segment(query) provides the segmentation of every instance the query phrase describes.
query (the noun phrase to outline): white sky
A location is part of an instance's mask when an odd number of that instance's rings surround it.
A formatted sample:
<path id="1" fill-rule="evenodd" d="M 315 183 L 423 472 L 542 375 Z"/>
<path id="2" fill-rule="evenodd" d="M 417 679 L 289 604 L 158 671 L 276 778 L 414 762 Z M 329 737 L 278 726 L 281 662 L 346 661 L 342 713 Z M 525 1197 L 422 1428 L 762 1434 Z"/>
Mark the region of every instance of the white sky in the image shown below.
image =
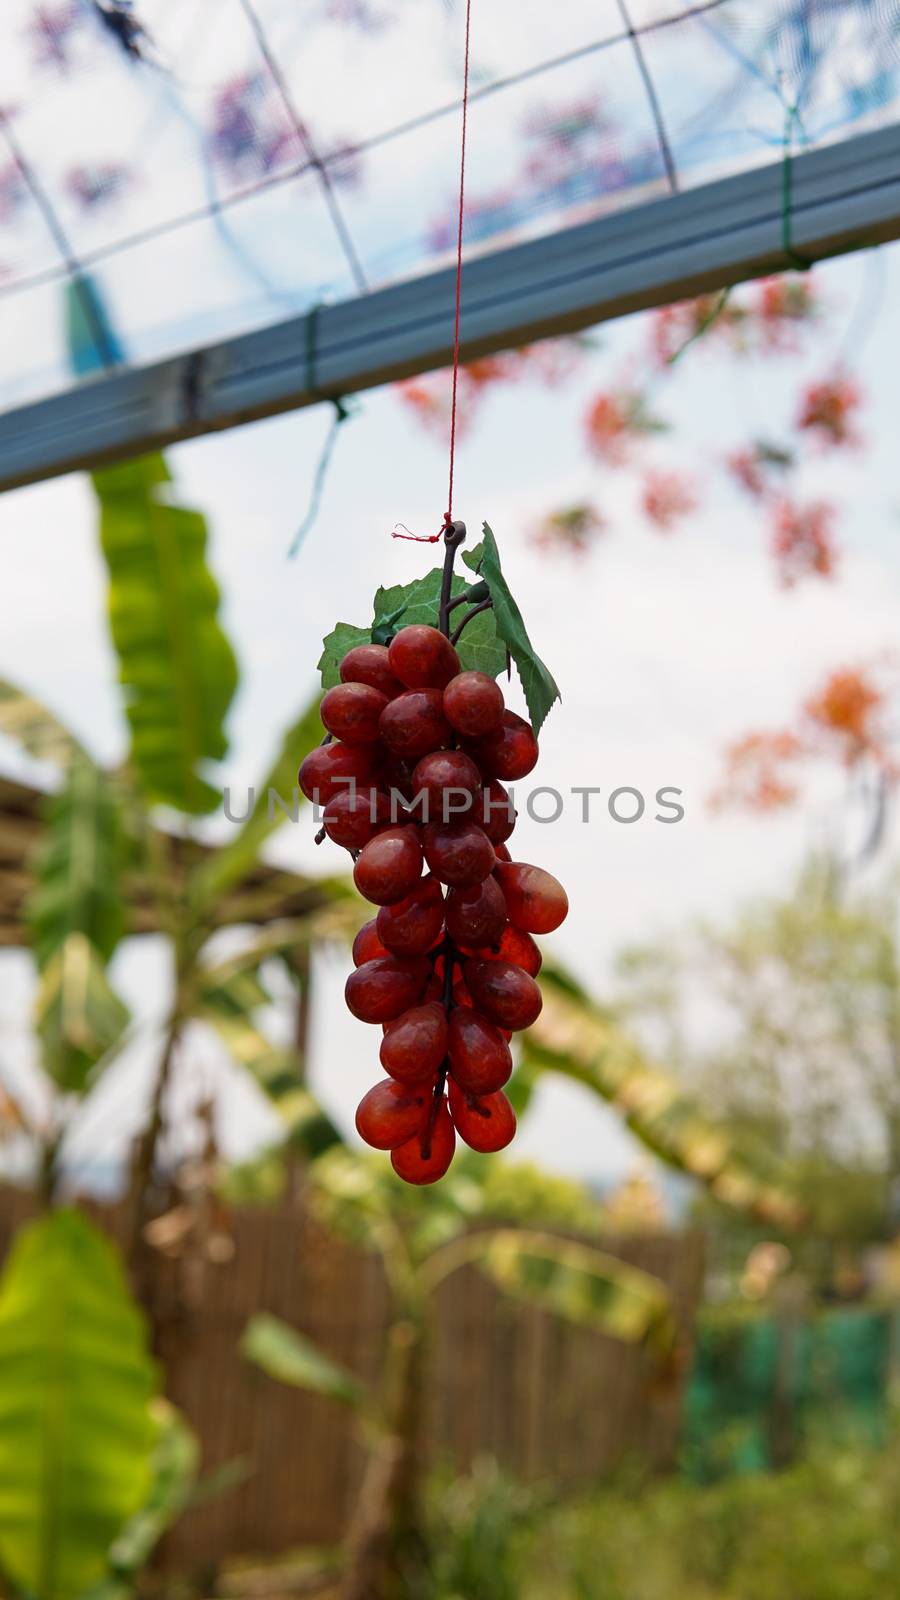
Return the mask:
<path id="1" fill-rule="evenodd" d="M 818 275 L 834 312 L 808 371 L 821 374 L 849 327 L 866 330 L 857 308 L 879 293 L 880 308 L 857 355 L 866 396 L 867 452 L 810 470 L 806 492 L 834 495 L 844 506 L 839 582 L 807 581 L 791 594 L 778 588 L 759 521 L 721 482 L 715 459 L 754 430 L 773 437 L 793 407 L 803 364 L 729 365 L 702 348 L 687 359 L 659 404 L 680 422 L 677 434 L 657 448 L 660 461 L 695 464 L 708 481 L 705 508 L 667 538 L 646 530 L 632 507 L 633 482 L 589 465 L 582 447 L 581 419 L 587 394 L 610 381 L 617 352 L 634 338 L 634 325 L 604 330 L 581 376 L 564 389 L 510 388 L 491 396 L 459 451 L 456 509 L 476 532 L 481 518 L 491 521 L 530 631 L 563 690 L 542 739 L 541 781 L 567 792 L 573 785 L 636 786 L 648 796 L 647 815 L 632 828 L 614 824 L 601 808 L 589 827 L 571 806 L 562 822 L 544 828 L 522 818 L 515 837 L 517 854 L 554 871 L 569 887 L 572 915 L 550 942 L 554 953 L 603 993 L 613 952 L 624 943 L 678 930 L 697 914 L 725 915 L 749 894 L 783 889 L 841 793 L 836 785 L 818 804 L 776 821 L 711 816 L 705 806 L 725 742 L 742 731 L 784 723 L 827 669 L 894 649 L 900 613 L 896 455 L 900 257 L 894 252 L 832 264 Z M 396 520 L 418 529 L 436 526 L 446 502 L 446 450 L 417 428 L 391 392 L 362 396 L 362 413 L 342 430 L 318 524 L 295 563 L 284 556 L 305 503 L 328 416 L 318 409 L 180 446 L 169 453 L 182 500 L 203 508 L 211 525 L 211 561 L 224 590 L 224 620 L 239 652 L 245 680 L 231 719 L 232 750 L 222 773 L 235 792 L 261 776 L 284 727 L 313 690 L 320 640 L 336 619 L 366 622 L 377 583 L 410 579 L 433 565 L 434 550 L 388 538 Z M 103 580 L 88 484 L 75 477 L 8 495 L 0 504 L 0 672 L 45 699 L 108 761 L 123 754 L 124 737 L 104 619 Z M 574 1086 L 546 1085 L 514 1148 L 555 1168 L 605 1181 L 633 1163 L 633 1149 L 612 1116 Z M 378 1076 L 377 1035 L 345 1013 L 340 995 L 349 957 L 319 963 L 313 1023 L 312 1085 L 347 1128 L 360 1093 Z M 203 1083 L 218 1085 L 225 1147 L 243 1154 L 272 1129 L 265 1107 L 204 1037 L 188 1049 L 177 1105 L 182 1117 Z M 78 1152 L 85 1160 L 108 1160 L 139 1124 L 153 1059 L 149 1037 L 107 1078 Z M 583 564 L 534 552 L 524 534 L 537 512 L 594 494 L 617 525 Z M 20 1084 L 29 1061 L 27 960 L 15 955 L 0 961 L 0 1072 Z M 136 1012 L 152 1021 L 165 1005 L 165 954 L 155 940 L 123 947 L 113 971 Z M 313 848 L 308 821 L 279 835 L 277 856 L 306 869 L 334 872 L 342 862 L 335 847 Z M 662 784 L 682 788 L 687 817 L 675 828 L 653 823 L 651 797 Z"/>

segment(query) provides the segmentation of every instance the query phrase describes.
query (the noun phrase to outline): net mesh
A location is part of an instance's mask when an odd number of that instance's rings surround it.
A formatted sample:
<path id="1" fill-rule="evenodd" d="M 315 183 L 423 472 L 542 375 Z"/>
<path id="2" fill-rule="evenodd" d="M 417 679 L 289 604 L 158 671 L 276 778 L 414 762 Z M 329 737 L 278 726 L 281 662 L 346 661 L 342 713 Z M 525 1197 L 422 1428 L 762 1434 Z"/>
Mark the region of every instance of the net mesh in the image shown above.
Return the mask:
<path id="1" fill-rule="evenodd" d="M 0 403 L 5 408 L 69 384 L 63 283 L 89 271 L 109 312 L 122 359 L 141 364 L 276 321 L 289 314 L 416 275 L 453 259 L 463 38 L 457 0 L 204 0 L 4 0 L 0 25 Z M 568 0 L 564 7 L 475 0 L 465 249 L 470 255 L 782 158 L 789 135 L 792 149 L 820 145 L 897 119 L 900 65 L 900 0 L 710 0 L 687 7 L 664 0 Z"/>

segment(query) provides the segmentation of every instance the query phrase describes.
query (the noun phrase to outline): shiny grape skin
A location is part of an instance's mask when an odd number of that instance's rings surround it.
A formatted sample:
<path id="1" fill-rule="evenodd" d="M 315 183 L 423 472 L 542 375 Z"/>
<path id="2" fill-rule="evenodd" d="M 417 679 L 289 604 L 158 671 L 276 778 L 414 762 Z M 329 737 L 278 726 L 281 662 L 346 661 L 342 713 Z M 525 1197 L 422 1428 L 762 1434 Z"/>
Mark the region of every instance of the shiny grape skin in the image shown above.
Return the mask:
<path id="1" fill-rule="evenodd" d="M 507 924 L 507 912 L 504 894 L 493 873 L 476 886 L 450 889 L 447 896 L 445 912 L 447 930 L 455 944 L 470 947 L 491 946 L 499 941 Z"/>
<path id="2" fill-rule="evenodd" d="M 481 792 L 481 775 L 474 761 L 461 750 L 441 750 L 430 752 L 419 760 L 412 774 L 413 795 L 417 806 L 416 815 L 430 821 L 447 822 L 469 815 L 478 820 L 478 802 Z M 427 797 L 420 803 L 418 796 Z"/>
<path id="3" fill-rule="evenodd" d="M 402 692 L 403 686 L 390 670 L 388 650 L 384 645 L 369 643 L 354 647 L 344 656 L 339 669 L 341 680 L 345 683 L 357 682 L 370 685 L 390 699 Z"/>
<path id="4" fill-rule="evenodd" d="M 444 900 L 439 882 L 430 874 L 417 882 L 411 893 L 398 902 L 381 907 L 376 920 L 378 936 L 387 949 L 398 955 L 420 955 L 433 948 L 441 933 L 444 922 Z"/>
<path id="5" fill-rule="evenodd" d="M 417 829 L 409 827 L 391 827 L 378 834 L 362 850 L 354 866 L 354 882 L 361 895 L 371 902 L 380 906 L 393 904 L 403 899 L 412 892 L 422 873 L 423 855 Z"/>
<path id="6" fill-rule="evenodd" d="M 397 1175 L 410 1184 L 421 1186 L 438 1181 L 449 1169 L 455 1150 L 456 1136 L 446 1099 L 443 1099 L 438 1109 L 427 1155 L 422 1154 L 423 1136 L 418 1134 L 407 1143 L 391 1151 L 391 1163 Z"/>
<path id="7" fill-rule="evenodd" d="M 379 725 L 381 714 L 389 702 L 386 696 L 369 685 L 361 683 L 341 683 L 329 689 L 320 703 L 320 716 L 325 728 L 341 741 L 353 745 L 373 743 L 379 739 Z"/>
<path id="8" fill-rule="evenodd" d="M 318 746 L 309 753 L 301 764 L 298 775 L 298 785 L 306 798 L 324 807 L 337 793 L 346 792 L 351 778 L 358 784 L 369 784 L 377 777 L 381 750 L 376 745 L 348 745 L 338 741 Z"/>
<path id="9" fill-rule="evenodd" d="M 427 753 L 449 745 L 452 738 L 452 731 L 443 714 L 441 691 L 432 687 L 419 690 L 409 690 L 388 703 L 381 715 L 379 726 L 381 738 L 392 753 L 406 761 L 415 762 Z"/>
<path id="10" fill-rule="evenodd" d="M 485 776 L 507 782 L 523 778 L 532 771 L 538 760 L 539 748 L 530 725 L 515 713 L 506 710 L 499 730 L 478 740 L 467 743 L 466 747 Z"/>
<path id="11" fill-rule="evenodd" d="M 459 673 L 460 665 L 457 653 L 444 634 L 429 625 L 414 624 L 401 629 L 394 637 L 388 649 L 389 666 L 395 677 L 409 689 L 437 688 L 442 690 L 447 683 Z"/>
<path id="12" fill-rule="evenodd" d="M 502 844 L 513 834 L 516 821 L 516 814 L 507 791 L 497 779 L 491 779 L 485 785 L 476 813 L 476 818 L 491 841 L 496 846 Z"/>
<path id="13" fill-rule="evenodd" d="M 353 966 L 358 967 L 370 960 L 389 957 L 391 953 L 381 942 L 377 934 L 377 919 L 372 919 L 364 924 L 360 929 L 354 939 L 352 949 Z"/>
<path id="14" fill-rule="evenodd" d="M 378 1023 L 391 1021 L 419 1002 L 430 977 L 430 963 L 424 958 L 401 958 L 391 956 L 367 961 L 350 973 L 345 984 L 345 997 L 348 1008 L 360 1021 Z"/>
<path id="15" fill-rule="evenodd" d="M 542 954 L 534 939 L 527 933 L 507 925 L 495 947 L 484 947 L 472 950 L 466 949 L 465 953 L 486 960 L 502 960 L 521 968 L 533 978 L 537 977 L 542 965 Z"/>
<path id="16" fill-rule="evenodd" d="M 378 833 L 390 824 L 391 810 L 388 798 L 371 786 L 339 791 L 326 805 L 323 815 L 323 825 L 328 836 L 333 842 L 346 849 L 360 850 Z"/>
<path id="17" fill-rule="evenodd" d="M 398 1083 L 391 1079 L 381 1081 L 366 1093 L 358 1106 L 355 1119 L 357 1131 L 367 1144 L 376 1149 L 390 1150 L 404 1144 L 423 1130 L 431 1109 L 432 1097 L 431 1087 L 425 1084 L 417 1086 Z"/>
<path id="18" fill-rule="evenodd" d="M 479 1097 L 469 1095 L 451 1079 L 448 1085 L 450 1112 L 459 1135 L 470 1148 L 481 1153 L 495 1153 L 509 1145 L 515 1135 L 517 1123 L 515 1112 L 508 1098 L 501 1090 Z"/>
<path id="19" fill-rule="evenodd" d="M 504 699 L 499 685 L 486 674 L 476 671 L 467 671 L 459 674 L 449 682 L 444 691 L 444 712 L 452 727 L 464 737 L 475 738 L 489 734 L 500 728 L 504 710 Z"/>
<path id="20" fill-rule="evenodd" d="M 517 966 L 501 960 L 490 961 L 470 957 L 464 964 L 464 979 L 477 1008 L 499 1026 L 515 1031 L 529 1028 L 541 1012 L 542 1002 L 540 990 L 529 974 Z"/>
<path id="21" fill-rule="evenodd" d="M 509 921 L 515 927 L 527 933 L 547 934 L 558 928 L 568 914 L 568 900 L 565 890 L 555 877 L 543 869 L 521 862 L 501 863 L 495 868 L 495 876 L 503 891 L 508 908 Z"/>
<path id="22" fill-rule="evenodd" d="M 393 1079 L 406 1083 L 416 1083 L 424 1080 L 433 1081 L 447 1054 L 449 1032 L 444 1006 L 438 1001 L 432 1001 L 410 1009 L 388 1025 L 380 1046 L 381 1064 Z"/>
<path id="23" fill-rule="evenodd" d="M 449 1053 L 451 1074 L 459 1087 L 477 1096 L 492 1093 L 503 1087 L 512 1073 L 512 1059 L 509 1046 L 499 1029 L 490 1019 L 478 1011 L 464 1006 L 459 1006 L 451 1012 L 449 1026 Z"/>
<path id="24" fill-rule="evenodd" d="M 475 822 L 465 821 L 457 824 L 430 823 L 423 830 L 425 857 L 431 872 L 442 882 L 454 887 L 469 887 L 484 881 L 496 863 L 494 849 L 483 830 Z"/>

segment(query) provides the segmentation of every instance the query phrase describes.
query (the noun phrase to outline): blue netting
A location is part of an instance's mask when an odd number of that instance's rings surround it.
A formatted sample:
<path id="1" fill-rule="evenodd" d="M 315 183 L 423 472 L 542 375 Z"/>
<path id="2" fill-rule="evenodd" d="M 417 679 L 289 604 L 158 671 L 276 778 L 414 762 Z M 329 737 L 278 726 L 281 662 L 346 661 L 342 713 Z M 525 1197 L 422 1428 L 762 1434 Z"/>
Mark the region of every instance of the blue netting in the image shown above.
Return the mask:
<path id="1" fill-rule="evenodd" d="M 61 282 L 89 266 L 130 360 L 142 362 L 260 326 L 313 304 L 414 275 L 451 258 L 454 236 L 462 40 L 460 6 L 450 0 L 205 0 L 5 0 L 0 17 L 0 334 L 4 354 L 0 404 L 9 405 L 67 383 Z M 475 0 L 467 250 L 485 250 L 782 157 L 787 119 L 795 109 L 794 144 L 819 144 L 896 119 L 900 65 L 900 0 L 710 0 L 690 6 L 665 0 L 570 0 L 563 6 Z"/>

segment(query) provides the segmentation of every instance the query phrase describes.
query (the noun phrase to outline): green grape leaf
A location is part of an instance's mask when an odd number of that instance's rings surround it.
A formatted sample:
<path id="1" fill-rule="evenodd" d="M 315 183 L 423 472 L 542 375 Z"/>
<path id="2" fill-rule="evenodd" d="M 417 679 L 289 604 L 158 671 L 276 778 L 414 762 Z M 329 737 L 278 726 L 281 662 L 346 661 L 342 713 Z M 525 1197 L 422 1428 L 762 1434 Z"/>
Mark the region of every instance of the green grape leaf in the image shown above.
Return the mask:
<path id="1" fill-rule="evenodd" d="M 423 624 L 437 626 L 442 577 L 442 568 L 435 568 L 423 577 L 406 586 L 394 586 L 389 589 L 380 588 L 375 597 L 375 626 L 402 607 L 402 625 Z M 486 610 L 470 622 L 456 647 L 463 669 L 481 671 L 495 678 L 506 669 L 506 649 L 499 637 L 493 613 Z M 472 587 L 465 578 L 455 575 L 452 587 L 453 598 Z M 452 614 L 454 624 L 460 619 L 461 607 Z"/>
<path id="2" fill-rule="evenodd" d="M 349 650 L 360 644 L 367 644 L 371 642 L 371 630 L 339 622 L 323 641 L 323 650 L 317 665 L 321 675 L 322 689 L 326 690 L 340 682 L 340 662 Z"/>
<path id="3" fill-rule="evenodd" d="M 468 553 L 467 564 L 480 554 L 480 572 L 489 587 L 493 603 L 492 618 L 495 622 L 497 634 L 515 662 L 522 684 L 534 733 L 538 734 L 554 702 L 562 697 L 552 676 L 533 648 L 520 611 L 502 573 L 496 541 L 489 525 L 485 522 L 483 545 Z"/>

